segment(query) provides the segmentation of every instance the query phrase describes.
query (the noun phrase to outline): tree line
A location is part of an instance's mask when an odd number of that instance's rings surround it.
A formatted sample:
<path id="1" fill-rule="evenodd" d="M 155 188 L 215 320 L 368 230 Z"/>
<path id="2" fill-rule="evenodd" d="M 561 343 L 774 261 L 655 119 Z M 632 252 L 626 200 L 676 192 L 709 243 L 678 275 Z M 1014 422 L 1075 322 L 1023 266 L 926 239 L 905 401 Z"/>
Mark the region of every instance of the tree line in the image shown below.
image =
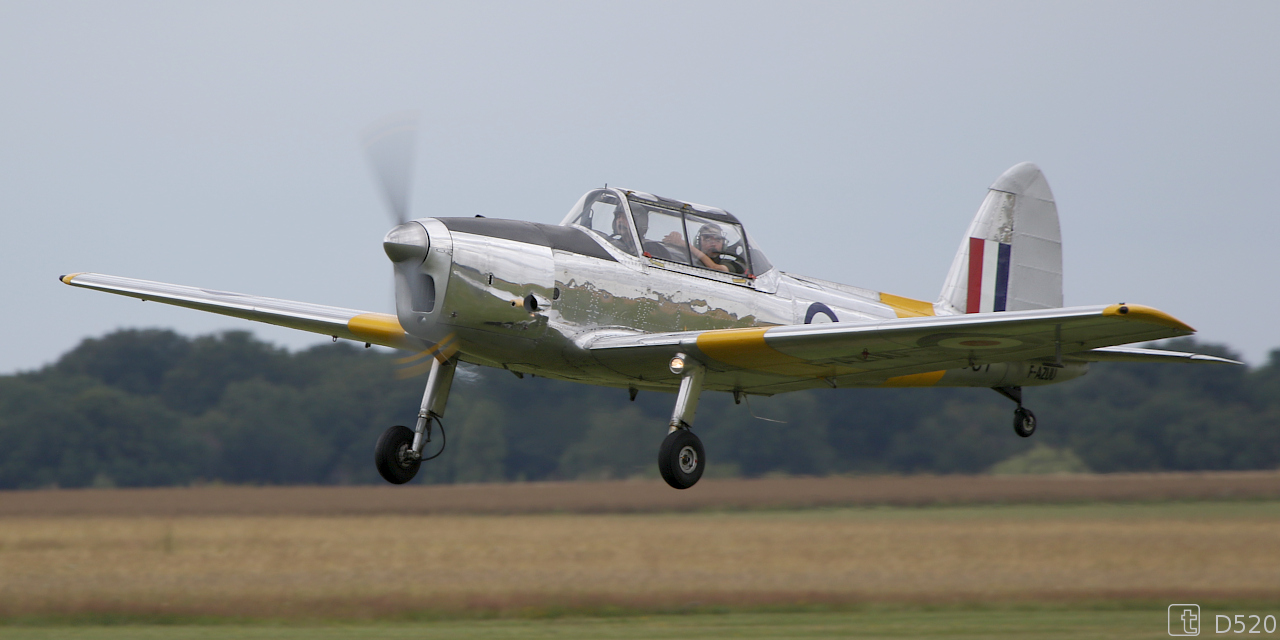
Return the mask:
<path id="1" fill-rule="evenodd" d="M 373 444 L 386 426 L 413 423 L 425 378 L 398 379 L 399 355 L 337 342 L 290 353 L 241 330 L 191 338 L 163 329 L 130 329 L 88 339 L 43 369 L 0 377 L 0 488 L 181 485 L 216 482 L 242 484 L 345 484 L 382 482 L 373 466 Z M 1094 364 L 1089 375 L 1072 382 L 1025 390 L 1025 404 L 1037 413 L 1040 430 L 1028 440 L 1012 433 L 1012 403 L 986 389 L 825 389 L 751 400 L 736 406 L 728 394 L 704 393 L 695 426 L 708 451 L 708 477 L 852 473 L 978 473 L 1001 468 L 1022 468 L 1053 450 L 1080 469 L 1101 472 L 1180 470 L 1275 469 L 1280 462 L 1280 348 L 1262 368 L 1185 364 Z M 625 390 L 577 385 L 462 365 L 446 411 L 447 451 L 425 464 L 415 482 L 440 483 L 652 476 L 674 395 L 642 392 L 633 403 Z M 1161 346 L 1234 357 L 1228 349 L 1184 339 Z"/>

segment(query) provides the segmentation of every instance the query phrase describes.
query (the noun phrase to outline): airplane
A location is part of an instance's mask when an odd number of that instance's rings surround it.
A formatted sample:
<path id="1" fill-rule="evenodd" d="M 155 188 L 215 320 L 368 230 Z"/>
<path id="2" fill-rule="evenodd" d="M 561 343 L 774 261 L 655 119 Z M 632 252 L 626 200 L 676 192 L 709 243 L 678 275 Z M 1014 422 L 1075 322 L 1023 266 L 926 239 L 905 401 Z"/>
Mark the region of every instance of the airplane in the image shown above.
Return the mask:
<path id="1" fill-rule="evenodd" d="M 383 250 L 394 266 L 395 315 L 90 273 L 61 275 L 65 284 L 287 327 L 411 352 L 405 363 L 428 376 L 414 428 L 390 426 L 376 442 L 375 464 L 382 477 L 395 485 L 411 481 L 423 463 L 443 452 L 445 408 L 458 362 L 567 381 L 627 389 L 633 401 L 640 390 L 675 392 L 675 402 L 657 458 L 661 476 L 672 487 L 685 490 L 697 483 L 707 466 L 705 449 L 692 427 L 703 391 L 731 392 L 735 400 L 817 388 L 931 387 L 987 387 L 1014 401 L 1014 433 L 1027 438 L 1037 430 L 1035 413 L 1023 406 L 1022 387 L 1059 383 L 1084 375 L 1093 361 L 1241 363 L 1225 358 L 1124 345 L 1193 334 L 1193 328 L 1157 308 L 1124 302 L 1063 308 L 1060 230 L 1056 205 L 1043 173 L 1031 162 L 1015 165 L 994 181 L 960 244 L 937 300 L 929 302 L 779 270 L 737 217 L 722 209 L 612 186 L 589 190 L 557 225 L 475 216 L 408 219 L 404 164 L 389 168 L 370 153 L 397 225 L 384 237 Z M 431 454 L 435 430 L 441 431 L 440 448 Z"/>

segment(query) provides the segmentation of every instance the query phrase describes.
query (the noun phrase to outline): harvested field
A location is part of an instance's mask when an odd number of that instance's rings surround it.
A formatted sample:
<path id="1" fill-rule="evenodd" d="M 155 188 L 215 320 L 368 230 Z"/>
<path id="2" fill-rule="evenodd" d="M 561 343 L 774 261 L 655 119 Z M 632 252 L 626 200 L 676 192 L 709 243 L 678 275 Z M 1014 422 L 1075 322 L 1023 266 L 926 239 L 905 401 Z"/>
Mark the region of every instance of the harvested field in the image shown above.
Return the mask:
<path id="1" fill-rule="evenodd" d="M 689 491 L 673 491 L 659 481 L 393 487 L 248 487 L 0 492 L 0 618 L 19 616 L 237 616 L 299 619 L 605 610 L 662 611 L 704 607 L 811 606 L 1048 603 L 1280 600 L 1280 472 L 1039 477 L 852 477 L 704 481 Z"/>
<path id="2" fill-rule="evenodd" d="M 672 490 L 659 480 L 592 482 L 549 482 L 502 484 L 327 487 L 238 487 L 216 486 L 190 488 L 0 491 L 0 518 L 26 516 L 339 515 L 514 514 L 543 513 L 629 513 L 742 509 L 782 509 L 885 505 L 900 506 L 1154 501 L 1175 500 L 1280 499 L 1280 471 L 1036 476 L 884 476 L 731 480 L 705 480 L 685 492 Z"/>
<path id="3" fill-rule="evenodd" d="M 7 517 L 0 520 L 0 616 L 207 616 L 375 618 L 391 615 L 615 609 L 657 611 L 716 606 L 847 605 L 862 603 L 992 603 L 1187 602 L 1280 599 L 1280 500 L 1195 503 L 847 508 L 815 510 L 653 514 L 283 516 Z"/>
<path id="4" fill-rule="evenodd" d="M 925 608 L 871 607 L 840 611 L 769 613 L 746 612 L 631 616 L 432 620 L 428 622 L 379 622 L 327 624 L 220 624 L 212 627 L 191 625 L 11 626 L 4 629 L 5 640 L 208 640 L 212 638 L 235 638 L 245 640 L 353 640 L 359 638 L 382 640 L 507 640 L 652 640 L 656 638 L 679 638 L 683 640 L 709 640 L 725 638 L 749 638 L 754 640 L 837 639 L 884 640 L 910 638 L 1004 638 L 1058 640 L 1134 640 L 1146 638 L 1167 640 L 1165 611 L 1157 606 L 1149 610 L 1065 610 L 1060 608 L 1003 610 L 964 608 Z"/>

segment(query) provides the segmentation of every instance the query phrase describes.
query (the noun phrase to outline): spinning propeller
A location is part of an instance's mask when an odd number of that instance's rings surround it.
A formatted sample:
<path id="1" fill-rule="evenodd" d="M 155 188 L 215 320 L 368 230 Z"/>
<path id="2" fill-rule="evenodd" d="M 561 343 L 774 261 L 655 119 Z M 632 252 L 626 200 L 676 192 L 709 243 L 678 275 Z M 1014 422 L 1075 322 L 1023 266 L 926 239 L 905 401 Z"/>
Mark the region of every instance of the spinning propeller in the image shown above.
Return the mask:
<path id="1" fill-rule="evenodd" d="M 368 127 L 362 137 L 363 146 L 376 182 L 381 188 L 381 193 L 394 223 L 398 225 L 409 221 L 409 205 L 416 149 L 418 112 L 405 112 L 388 116 Z"/>
<path id="2" fill-rule="evenodd" d="M 399 227 L 412 219 L 409 213 L 418 129 L 418 112 L 412 111 L 389 115 L 367 128 L 362 134 L 362 145 L 372 172 L 396 229 L 392 230 L 388 237 L 396 234 Z M 438 343 L 431 343 L 424 351 L 399 359 L 397 377 L 403 379 L 417 376 L 430 371 L 431 356 L 444 360 L 456 352 L 456 339 L 451 335 Z M 419 262 L 423 254 L 399 256 L 393 246 L 384 243 L 397 271 L 402 273 L 412 286 L 421 286 L 421 275 L 416 265 L 407 262 Z"/>

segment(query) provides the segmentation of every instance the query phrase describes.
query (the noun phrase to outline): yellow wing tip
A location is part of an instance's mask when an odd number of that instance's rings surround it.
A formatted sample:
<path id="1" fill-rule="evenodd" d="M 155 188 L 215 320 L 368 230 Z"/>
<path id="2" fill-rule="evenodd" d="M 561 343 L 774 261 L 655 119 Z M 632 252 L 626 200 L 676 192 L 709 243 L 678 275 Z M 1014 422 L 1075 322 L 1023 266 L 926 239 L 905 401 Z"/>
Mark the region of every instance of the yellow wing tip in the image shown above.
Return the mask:
<path id="1" fill-rule="evenodd" d="M 1193 328 L 1169 314 L 1155 308 L 1142 305 L 1130 304 L 1114 304 L 1107 307 L 1103 312 L 1103 316 L 1115 316 L 1162 325 L 1193 333 L 1196 332 Z"/>
<path id="2" fill-rule="evenodd" d="M 72 280 L 76 277 L 83 274 L 85 272 L 79 272 L 60 276 L 59 280 L 65 284 L 72 285 Z"/>

